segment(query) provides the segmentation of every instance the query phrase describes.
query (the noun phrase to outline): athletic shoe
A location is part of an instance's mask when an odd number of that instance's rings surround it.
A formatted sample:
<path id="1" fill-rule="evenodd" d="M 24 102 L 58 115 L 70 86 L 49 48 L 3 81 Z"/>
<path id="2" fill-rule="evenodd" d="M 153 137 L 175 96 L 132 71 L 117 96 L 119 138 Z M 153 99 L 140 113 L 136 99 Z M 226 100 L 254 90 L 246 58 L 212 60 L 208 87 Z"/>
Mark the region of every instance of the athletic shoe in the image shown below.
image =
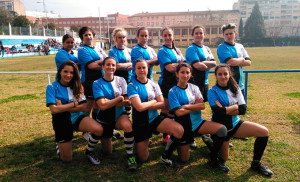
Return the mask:
<path id="1" fill-rule="evenodd" d="M 150 138 L 149 140 L 148 147 L 150 147 L 153 142 Z"/>
<path id="2" fill-rule="evenodd" d="M 90 137 L 88 132 L 82 132 L 81 138 L 85 140 L 85 141 L 89 141 L 89 137 Z"/>
<path id="3" fill-rule="evenodd" d="M 130 157 L 127 159 L 127 166 L 129 169 L 130 170 L 136 170 L 137 169 L 137 165 L 136 160 L 134 156 Z"/>
<path id="4" fill-rule="evenodd" d="M 197 145 L 195 141 L 194 141 L 189 144 L 191 149 L 197 149 Z"/>
<path id="5" fill-rule="evenodd" d="M 167 144 L 168 141 L 170 137 L 170 135 L 168 135 L 164 138 L 163 136 L 162 139 L 163 143 L 166 144 Z"/>
<path id="6" fill-rule="evenodd" d="M 209 137 L 206 135 L 202 135 L 201 137 L 203 141 L 206 145 L 211 152 L 213 148 L 213 140 Z"/>
<path id="7" fill-rule="evenodd" d="M 100 163 L 100 159 L 99 161 L 98 157 L 96 157 L 95 153 L 90 151 L 86 150 L 85 154 L 88 159 L 91 163 L 95 165 L 99 165 Z"/>
<path id="8" fill-rule="evenodd" d="M 119 131 L 115 130 L 113 132 L 113 139 L 115 140 L 119 140 L 117 139 L 122 140 L 124 139 L 124 135 L 122 135 Z"/>
<path id="9" fill-rule="evenodd" d="M 232 148 L 233 146 L 233 144 L 231 143 L 229 143 L 229 147 Z"/>
<path id="10" fill-rule="evenodd" d="M 226 164 L 218 161 L 218 160 L 216 161 L 210 161 L 210 165 L 212 168 L 220 170 L 226 172 L 227 174 L 229 170 L 230 170 L 228 166 L 224 165 Z"/>
<path id="11" fill-rule="evenodd" d="M 251 169 L 259 173 L 268 177 L 271 177 L 273 174 L 273 172 L 269 169 L 265 167 L 262 163 L 258 162 L 259 163 L 252 162 L 251 165 Z"/>
<path id="12" fill-rule="evenodd" d="M 169 167 L 178 168 L 180 167 L 180 164 L 174 160 L 172 160 L 168 158 L 163 158 L 163 156 L 161 156 L 159 163 L 160 161 L 160 163 L 165 165 Z"/>

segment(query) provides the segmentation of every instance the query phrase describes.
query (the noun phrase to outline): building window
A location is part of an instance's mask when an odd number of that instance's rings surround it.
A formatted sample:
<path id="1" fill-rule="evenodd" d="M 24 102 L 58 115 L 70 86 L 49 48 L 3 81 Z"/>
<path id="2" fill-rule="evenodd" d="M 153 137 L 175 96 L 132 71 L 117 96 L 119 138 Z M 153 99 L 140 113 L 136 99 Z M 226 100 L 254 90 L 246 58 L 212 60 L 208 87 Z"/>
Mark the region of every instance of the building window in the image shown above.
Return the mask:
<path id="1" fill-rule="evenodd" d="M 157 27 L 159 24 L 159 22 L 156 22 Z"/>
<path id="2" fill-rule="evenodd" d="M 218 28 L 212 28 L 211 30 L 212 34 L 217 34 L 218 30 Z"/>
<path id="3" fill-rule="evenodd" d="M 151 26 L 154 26 L 154 22 L 151 22 Z"/>
<path id="4" fill-rule="evenodd" d="M 206 30 L 206 34 L 210 34 L 210 28 L 206 28 L 205 32 Z"/>
<path id="5" fill-rule="evenodd" d="M 150 22 L 147 22 L 147 26 L 151 25 L 150 24 Z"/>
<path id="6" fill-rule="evenodd" d="M 91 23 L 91 21 L 88 21 L 88 23 Z"/>
<path id="7" fill-rule="evenodd" d="M 187 42 L 187 39 L 182 39 L 182 42 Z"/>
<path id="8" fill-rule="evenodd" d="M 174 31 L 174 35 L 180 35 L 180 29 L 175 29 Z"/>
<path id="9" fill-rule="evenodd" d="M 186 29 L 182 29 L 182 35 L 187 35 L 188 34 L 188 30 Z"/>

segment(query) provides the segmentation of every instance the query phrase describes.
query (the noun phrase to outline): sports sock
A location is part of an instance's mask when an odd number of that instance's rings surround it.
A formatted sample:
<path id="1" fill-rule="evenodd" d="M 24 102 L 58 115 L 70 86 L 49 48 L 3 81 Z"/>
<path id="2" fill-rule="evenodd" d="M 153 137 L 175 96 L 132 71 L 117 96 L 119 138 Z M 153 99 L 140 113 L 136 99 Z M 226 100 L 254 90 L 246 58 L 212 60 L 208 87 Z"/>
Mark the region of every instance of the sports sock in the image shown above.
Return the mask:
<path id="1" fill-rule="evenodd" d="M 95 148 L 96 144 L 97 144 L 101 137 L 97 136 L 93 134 L 91 134 L 88 141 L 88 146 L 86 150 L 86 152 L 92 152 Z"/>
<path id="2" fill-rule="evenodd" d="M 219 137 L 215 134 L 214 134 L 212 135 L 211 136 L 212 140 L 213 138 L 213 145 L 210 156 L 212 162 L 213 161 L 217 161 L 218 155 L 219 152 L 221 148 L 224 141 L 225 137 Z"/>
<path id="3" fill-rule="evenodd" d="M 124 132 L 124 142 L 126 150 L 126 152 L 128 156 L 129 157 L 133 156 L 134 139 L 134 133 L 133 131 L 131 132 Z"/>
<path id="4" fill-rule="evenodd" d="M 260 161 L 266 147 L 268 140 L 269 137 L 267 136 L 265 137 L 257 137 L 254 144 L 254 153 L 253 160 L 254 162 L 258 162 Z"/>
<path id="5" fill-rule="evenodd" d="M 168 160 L 171 156 L 173 152 L 176 148 L 178 144 L 179 139 L 178 139 L 173 136 L 172 135 L 169 139 L 165 148 L 165 150 L 162 156 L 164 158 L 168 158 Z"/>

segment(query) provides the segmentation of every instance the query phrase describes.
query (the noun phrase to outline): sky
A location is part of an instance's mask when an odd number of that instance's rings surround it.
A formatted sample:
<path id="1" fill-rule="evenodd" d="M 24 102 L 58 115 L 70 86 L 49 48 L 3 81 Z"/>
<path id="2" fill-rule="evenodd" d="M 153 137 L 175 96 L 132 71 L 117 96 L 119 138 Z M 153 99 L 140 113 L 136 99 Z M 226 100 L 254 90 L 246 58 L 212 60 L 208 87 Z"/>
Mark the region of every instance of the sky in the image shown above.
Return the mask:
<path id="1" fill-rule="evenodd" d="M 233 3 L 239 0 L 181 0 L 183 1 L 176 0 L 172 0 L 168 1 L 164 0 L 123 0 L 86 0 L 82 1 L 76 0 L 44 0 L 46 6 L 47 12 L 53 11 L 54 13 L 59 14 L 63 17 L 85 17 L 89 16 L 98 17 L 99 13 L 98 9 L 100 8 L 100 16 L 107 16 L 107 14 L 111 14 L 118 13 L 126 15 L 132 15 L 143 12 L 171 12 L 194 11 L 219 10 L 231 10 Z M 43 11 L 43 0 L 21 0 L 24 4 L 26 11 Z"/>

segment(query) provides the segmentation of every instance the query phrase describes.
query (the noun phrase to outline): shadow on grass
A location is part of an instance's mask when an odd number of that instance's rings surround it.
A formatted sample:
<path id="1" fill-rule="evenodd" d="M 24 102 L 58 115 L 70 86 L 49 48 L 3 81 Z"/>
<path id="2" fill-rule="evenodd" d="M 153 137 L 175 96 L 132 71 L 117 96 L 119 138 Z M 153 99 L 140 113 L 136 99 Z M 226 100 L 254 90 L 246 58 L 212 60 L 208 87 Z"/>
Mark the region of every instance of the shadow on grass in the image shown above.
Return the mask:
<path id="1" fill-rule="evenodd" d="M 150 154 L 149 161 L 143 164 L 137 171 L 133 172 L 128 171 L 125 166 L 126 162 L 126 156 L 123 141 L 118 140 L 113 142 L 114 150 L 112 155 L 108 156 L 102 157 L 100 165 L 96 166 L 89 163 L 83 154 L 88 143 L 80 139 L 79 135 L 75 135 L 73 142 L 73 161 L 70 163 L 63 163 L 59 160 L 55 150 L 54 136 L 50 136 L 37 138 L 30 142 L 4 146 L 0 148 L 0 181 L 96 181 L 172 181 L 197 181 L 201 180 L 216 181 L 243 181 L 249 179 L 252 173 L 247 172 L 238 177 L 233 179 L 222 172 L 211 169 L 207 164 L 209 153 L 208 149 L 203 144 L 195 150 L 191 150 L 191 155 L 189 164 L 178 169 L 168 168 L 158 162 L 161 155 L 164 149 L 161 139 L 161 135 L 152 137 L 153 143 L 150 148 Z M 100 155 L 102 146 L 98 144 L 96 148 L 96 153 Z M 198 137 L 197 141 L 200 141 Z"/>

